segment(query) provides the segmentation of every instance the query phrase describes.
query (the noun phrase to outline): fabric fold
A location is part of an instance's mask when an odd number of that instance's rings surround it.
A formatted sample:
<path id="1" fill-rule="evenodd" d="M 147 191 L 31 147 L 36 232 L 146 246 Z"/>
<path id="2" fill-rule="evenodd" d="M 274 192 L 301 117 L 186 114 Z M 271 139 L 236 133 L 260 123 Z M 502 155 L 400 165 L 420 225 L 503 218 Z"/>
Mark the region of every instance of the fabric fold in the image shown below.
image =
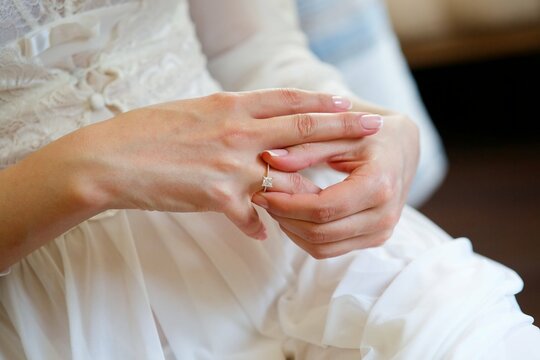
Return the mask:
<path id="1" fill-rule="evenodd" d="M 415 358 L 422 359 L 445 358 L 459 350 L 461 354 L 459 358 L 468 359 L 478 358 L 493 346 L 493 341 L 497 339 L 489 336 L 493 331 L 489 324 L 481 325 L 475 321 L 485 313 L 491 314 L 493 326 L 499 321 L 497 307 L 499 303 L 504 302 L 522 289 L 521 279 L 511 270 L 499 264 L 473 253 L 470 242 L 464 238 L 448 242 L 429 251 L 404 268 L 375 303 L 369 315 L 361 345 L 364 359 L 406 359 Z M 493 328 L 510 329 L 517 324 L 532 323 L 531 318 L 514 309 L 512 316 Z M 464 339 L 474 339 L 470 330 L 484 335 L 468 350 L 461 345 Z"/>

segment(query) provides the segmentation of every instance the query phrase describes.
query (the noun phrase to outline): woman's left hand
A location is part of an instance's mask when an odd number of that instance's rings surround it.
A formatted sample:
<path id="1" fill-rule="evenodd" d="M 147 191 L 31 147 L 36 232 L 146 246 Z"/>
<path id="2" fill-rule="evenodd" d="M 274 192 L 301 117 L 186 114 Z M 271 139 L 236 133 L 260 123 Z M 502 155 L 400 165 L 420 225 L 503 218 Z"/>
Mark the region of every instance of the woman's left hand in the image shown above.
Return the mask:
<path id="1" fill-rule="evenodd" d="M 343 140 L 304 144 L 281 150 L 263 153 L 263 159 L 276 169 L 291 173 L 286 185 L 283 178 L 279 179 L 279 188 L 269 192 L 257 193 L 251 201 L 266 209 L 279 224 L 284 232 L 298 245 L 314 257 L 320 259 L 338 256 L 354 250 L 382 245 L 391 235 L 398 221 L 417 167 L 419 153 L 418 130 L 411 120 L 401 115 L 384 116 L 384 126 L 377 135 L 357 140 Z M 350 174 L 345 180 L 322 190 L 296 172 L 321 162 L 326 162 L 333 168 Z"/>

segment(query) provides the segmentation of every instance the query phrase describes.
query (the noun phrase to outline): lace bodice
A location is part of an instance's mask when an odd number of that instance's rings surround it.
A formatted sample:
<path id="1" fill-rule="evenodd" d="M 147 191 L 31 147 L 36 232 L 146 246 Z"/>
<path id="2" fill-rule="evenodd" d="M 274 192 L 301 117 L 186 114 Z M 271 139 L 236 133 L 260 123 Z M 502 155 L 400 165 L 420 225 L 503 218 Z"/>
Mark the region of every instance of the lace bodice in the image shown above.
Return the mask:
<path id="1" fill-rule="evenodd" d="M 128 2 L 133 0 L 32 0 L 2 0 L 0 3 L 0 46 L 3 46 L 14 40 L 18 39 L 30 32 L 38 29 L 42 26 L 54 21 L 65 18 L 91 10 Z"/>
<path id="2" fill-rule="evenodd" d="M 188 12 L 186 1 L 178 0 L 0 0 L 0 169 L 13 164 L 29 153 L 66 134 L 83 126 L 112 117 L 116 113 L 158 102 L 201 95 L 217 90 L 217 86 L 208 73 Z"/>

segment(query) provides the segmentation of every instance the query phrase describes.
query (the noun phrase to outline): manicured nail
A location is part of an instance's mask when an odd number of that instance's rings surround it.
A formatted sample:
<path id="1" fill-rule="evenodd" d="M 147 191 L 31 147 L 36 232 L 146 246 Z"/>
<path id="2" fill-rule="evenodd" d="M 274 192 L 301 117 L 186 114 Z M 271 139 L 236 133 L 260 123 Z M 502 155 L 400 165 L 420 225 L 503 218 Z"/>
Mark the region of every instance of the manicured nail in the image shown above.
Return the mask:
<path id="1" fill-rule="evenodd" d="M 252 202 L 261 207 L 265 209 L 268 209 L 269 207 L 267 200 L 262 196 L 258 194 L 257 194 L 253 196 L 252 201 Z"/>
<path id="2" fill-rule="evenodd" d="M 288 154 L 288 150 L 284 149 L 275 149 L 271 150 L 267 150 L 263 152 L 270 154 L 269 155 L 273 157 L 277 157 L 284 156 Z"/>
<path id="3" fill-rule="evenodd" d="M 343 110 L 349 110 L 352 108 L 352 104 L 350 100 L 344 97 L 340 96 L 333 96 L 332 99 L 333 102 L 336 107 Z"/>
<path id="4" fill-rule="evenodd" d="M 383 120 L 382 116 L 375 114 L 369 114 L 365 115 L 360 116 L 360 122 L 363 128 L 367 130 L 375 130 L 381 128 L 383 124 Z"/>

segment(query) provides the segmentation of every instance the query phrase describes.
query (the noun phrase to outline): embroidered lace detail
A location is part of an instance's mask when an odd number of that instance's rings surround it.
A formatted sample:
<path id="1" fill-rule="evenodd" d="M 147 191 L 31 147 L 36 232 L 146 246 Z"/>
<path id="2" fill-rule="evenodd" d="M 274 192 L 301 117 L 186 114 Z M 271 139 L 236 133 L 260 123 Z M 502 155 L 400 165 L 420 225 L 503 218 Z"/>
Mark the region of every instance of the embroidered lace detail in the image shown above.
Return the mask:
<path id="1" fill-rule="evenodd" d="M 134 0 L 0 0 L 0 47 L 5 45 L 50 22 L 90 10 L 128 2 Z"/>
<path id="2" fill-rule="evenodd" d="M 121 1 L 111 0 L 44 1 L 32 0 L 0 0 L 0 73 L 0 168 L 7 167 L 50 142 L 83 126 L 112 117 L 117 113 L 159 102 L 197 96 L 219 90 L 208 73 L 188 14 L 186 1 L 173 0 Z"/>

